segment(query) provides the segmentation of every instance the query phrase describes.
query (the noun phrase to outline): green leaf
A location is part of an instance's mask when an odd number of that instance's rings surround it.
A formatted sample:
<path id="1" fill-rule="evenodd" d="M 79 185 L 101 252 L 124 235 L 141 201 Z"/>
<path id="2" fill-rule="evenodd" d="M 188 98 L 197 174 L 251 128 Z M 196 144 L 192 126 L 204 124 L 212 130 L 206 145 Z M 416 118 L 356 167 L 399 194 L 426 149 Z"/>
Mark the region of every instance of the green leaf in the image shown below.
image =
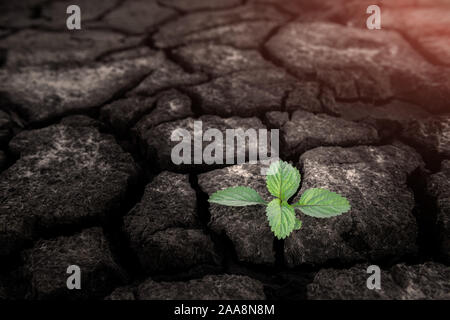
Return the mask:
<path id="1" fill-rule="evenodd" d="M 265 205 L 266 203 L 261 197 L 254 189 L 248 187 L 236 186 L 238 187 L 233 187 L 222 190 L 217 191 L 211 195 L 208 201 L 212 203 L 215 203 L 228 206 L 241 206 L 256 205 L 261 204 Z"/>
<path id="2" fill-rule="evenodd" d="M 296 219 L 294 210 L 288 203 L 277 198 L 272 200 L 267 206 L 266 210 L 266 214 L 268 218 L 271 229 L 275 236 L 279 239 L 283 239 L 287 237 L 294 229 L 296 225 Z"/>
<path id="3" fill-rule="evenodd" d="M 294 230 L 298 230 L 300 229 L 302 225 L 302 221 L 301 221 L 297 218 L 296 217 L 295 223 Z"/>
<path id="4" fill-rule="evenodd" d="M 284 201 L 286 201 L 293 195 L 294 195 L 298 188 L 300 183 L 300 174 L 298 170 L 288 163 L 283 161 L 279 161 L 272 163 L 268 170 L 266 179 L 267 187 L 270 193 L 274 196 L 279 198 Z"/>
<path id="5" fill-rule="evenodd" d="M 315 217 L 320 218 L 327 218 L 340 215 L 350 210 L 351 206 L 346 198 L 338 194 L 324 189 L 313 188 L 305 191 L 302 195 L 299 201 L 295 204 L 293 206 L 300 209 L 304 214 Z"/>

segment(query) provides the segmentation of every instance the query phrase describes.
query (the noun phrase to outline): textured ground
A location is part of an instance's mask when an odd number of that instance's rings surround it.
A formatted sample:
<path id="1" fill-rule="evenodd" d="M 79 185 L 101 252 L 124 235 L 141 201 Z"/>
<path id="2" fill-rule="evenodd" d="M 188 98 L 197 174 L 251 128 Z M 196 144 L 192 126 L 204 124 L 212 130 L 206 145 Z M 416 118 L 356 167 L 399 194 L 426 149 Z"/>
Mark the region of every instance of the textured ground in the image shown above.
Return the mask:
<path id="1" fill-rule="evenodd" d="M 450 299 L 450 0 L 320 0 L 77 0 L 82 12 L 82 31 L 68 31 L 65 26 L 66 7 L 74 1 L 26 0 L 0 4 L 0 299 L 265 299 L 376 299 Z M 353 209 L 341 217 L 325 220 L 302 217 L 303 228 L 284 241 L 274 240 L 262 207 L 232 208 L 208 204 L 206 196 L 221 188 L 238 185 L 251 186 L 267 196 L 260 165 L 213 166 L 204 164 L 176 166 L 170 160 L 172 130 L 179 128 L 192 130 L 195 119 L 203 120 L 203 129 L 252 128 L 280 129 L 281 157 L 301 169 L 303 189 L 320 186 L 346 195 Z M 367 5 L 378 3 L 382 9 L 382 30 L 368 30 L 365 26 Z M 73 263 L 82 269 L 82 291 L 66 289 L 66 268 Z M 368 264 L 382 267 L 381 291 L 369 291 L 366 286 Z"/>

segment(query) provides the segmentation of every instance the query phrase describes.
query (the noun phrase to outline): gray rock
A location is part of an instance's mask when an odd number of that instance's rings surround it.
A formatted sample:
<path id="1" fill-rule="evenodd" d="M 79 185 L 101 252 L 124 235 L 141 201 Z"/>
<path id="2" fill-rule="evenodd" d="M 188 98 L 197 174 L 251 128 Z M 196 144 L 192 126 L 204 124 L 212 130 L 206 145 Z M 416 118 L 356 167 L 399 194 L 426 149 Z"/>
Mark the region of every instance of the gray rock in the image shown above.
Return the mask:
<path id="1" fill-rule="evenodd" d="M 30 65 L 71 63 L 93 61 L 98 57 L 110 51 L 128 48 L 137 45 L 142 41 L 142 37 L 127 37 L 119 33 L 110 31 L 92 30 L 80 30 L 76 32 L 52 32 L 40 30 L 28 29 L 24 29 L 6 38 L 0 40 L 0 47 L 8 49 L 6 67 L 12 68 Z"/>
<path id="2" fill-rule="evenodd" d="M 150 279 L 138 286 L 137 295 L 139 300 L 232 300 L 264 300 L 265 296 L 262 283 L 246 276 L 230 275 L 208 275 L 201 279 L 192 280 L 185 282 L 155 282 Z"/>
<path id="3" fill-rule="evenodd" d="M 35 226 L 37 222 L 37 218 L 34 216 L 26 217 L 20 214 L 13 212 L 8 213 L 10 214 L 0 214 L 0 226 L 2 226 L 2 231 L 0 234 L 0 243 L 2 243 L 2 247 L 0 250 L 0 256 L 5 256 L 21 248 L 27 241 L 31 240 L 34 232 Z"/>
<path id="4" fill-rule="evenodd" d="M 120 287 L 115 289 L 110 295 L 105 298 L 105 300 L 136 300 L 135 292 L 135 288 L 128 286 L 126 287 Z"/>
<path id="5" fill-rule="evenodd" d="M 269 126 L 269 127 L 274 128 L 281 129 L 285 123 L 289 122 L 290 118 L 289 113 L 287 112 L 276 111 L 272 111 L 265 114 L 265 118 Z"/>
<path id="6" fill-rule="evenodd" d="M 134 48 L 122 50 L 113 51 L 105 53 L 96 59 L 99 61 L 104 62 L 111 62 L 123 60 L 126 60 L 150 56 L 153 58 L 153 63 L 161 61 L 162 54 L 158 54 L 158 52 L 147 47 L 142 45 Z"/>
<path id="7" fill-rule="evenodd" d="M 145 122 L 147 126 L 155 126 L 164 122 L 180 119 L 186 118 L 190 116 L 193 116 L 193 112 L 191 108 L 191 99 L 187 95 L 183 94 L 176 90 L 172 89 L 164 92 L 158 96 L 158 100 L 155 108 L 150 114 L 152 120 L 150 121 L 150 117 L 147 117 Z"/>
<path id="8" fill-rule="evenodd" d="M 361 0 L 352 2 L 348 0 L 341 1 L 339 0 L 324 0 L 312 2 L 308 1 L 277 0 L 249 0 L 250 3 L 269 3 L 279 8 L 296 16 L 299 21 L 336 21 L 336 17 L 343 15 L 341 7 L 344 7 L 347 2 L 351 2 L 352 6 L 357 6 L 359 2 L 364 2 Z M 364 10 L 355 11 L 359 13 L 365 11 L 369 4 L 364 7 Z"/>
<path id="9" fill-rule="evenodd" d="M 369 0 L 339 0 L 335 1 L 331 0 L 323 0 L 310 14 L 313 18 L 313 20 L 309 19 L 304 19 L 303 15 L 301 15 L 300 21 L 318 21 L 322 20 L 327 21 L 342 21 L 342 24 L 354 27 L 367 29 L 367 19 L 368 15 L 361 15 L 360 12 L 365 12 L 370 5 L 376 4 L 380 6 L 382 12 L 389 7 L 394 6 L 405 6 L 405 2 L 409 2 L 408 6 L 413 6 L 418 5 L 418 1 L 414 0 L 409 0 L 389 1 L 382 3 L 375 3 Z M 326 19 L 317 19 L 318 15 L 314 13 L 319 7 L 322 12 L 321 16 Z M 381 28 L 385 30 L 384 25 L 382 22 Z M 358 22 L 354 24 L 353 20 L 358 20 Z M 359 14 L 362 17 L 358 17 Z"/>
<path id="10" fill-rule="evenodd" d="M 227 34 L 225 42 L 229 43 L 231 38 L 238 38 L 233 42 L 241 42 L 237 39 L 244 37 L 243 42 L 249 42 L 253 43 L 256 41 L 249 41 L 249 35 L 242 35 L 242 31 L 248 31 L 254 29 L 256 25 L 245 25 L 244 22 L 260 22 L 269 23 L 274 22 L 280 24 L 288 19 L 287 15 L 282 13 L 271 6 L 250 4 L 226 10 L 205 11 L 188 14 L 177 19 L 164 24 L 154 36 L 154 40 L 157 47 L 161 48 L 174 47 L 189 42 L 188 38 L 196 41 L 208 39 L 211 36 L 220 38 L 220 34 Z M 261 39 L 261 34 L 266 32 L 269 28 L 265 28 L 255 34 Z M 204 34 L 195 36 L 199 32 Z M 234 25 L 230 27 L 225 27 L 229 25 Z M 239 22 L 243 24 L 238 25 Z"/>
<path id="11" fill-rule="evenodd" d="M 395 265 L 389 270 L 381 270 L 381 289 L 377 290 L 371 290 L 367 288 L 366 282 L 370 274 L 367 273 L 367 265 L 358 265 L 349 269 L 344 270 L 328 269 L 323 269 L 317 273 L 312 284 L 308 285 L 307 289 L 308 293 L 308 299 L 344 300 L 361 299 L 406 300 L 429 299 L 450 299 L 450 285 L 448 281 L 450 274 L 450 268 L 440 264 L 430 262 L 420 265 L 413 265 L 409 266 L 402 264 Z"/>
<path id="12" fill-rule="evenodd" d="M 338 115 L 348 120 L 368 123 L 380 128 L 392 127 L 392 129 L 407 128 L 410 122 L 420 120 L 429 117 L 429 113 L 420 107 L 413 104 L 397 100 L 389 101 L 388 103 L 380 105 L 375 105 L 371 103 L 357 102 L 341 102 L 335 101 L 333 94 L 328 90 L 326 90 L 321 97 L 322 100 L 326 109 L 333 113 Z"/>
<path id="13" fill-rule="evenodd" d="M 140 58 L 149 59 L 151 72 L 132 90 L 126 94 L 127 97 L 142 96 L 152 96 L 165 90 L 202 83 L 207 80 L 207 76 L 200 73 L 192 73 L 186 71 L 178 65 L 167 59 L 163 52 L 152 50 L 146 47 L 137 47 L 136 49 L 114 52 L 104 56 L 102 60 L 105 63 L 127 60 L 132 60 Z"/>
<path id="14" fill-rule="evenodd" d="M 224 116 L 251 116 L 269 111 L 280 111 L 282 107 L 282 103 L 284 96 L 295 88 L 300 83 L 280 69 L 272 68 L 270 69 L 261 69 L 235 72 L 215 79 L 210 82 L 187 88 L 190 93 L 200 97 L 202 110 L 206 113 Z"/>
<path id="15" fill-rule="evenodd" d="M 129 128 L 133 126 L 140 118 L 149 113 L 154 109 L 156 98 L 154 97 L 142 97 L 136 96 L 117 100 L 101 108 L 100 115 L 100 119 L 113 127 L 120 134 L 126 134 Z"/>
<path id="16" fill-rule="evenodd" d="M 179 41 L 178 45 L 184 44 L 212 42 L 213 43 L 227 45 L 237 48 L 244 49 L 258 49 L 266 40 L 273 30 L 279 26 L 282 22 L 266 20 L 261 20 L 253 21 L 249 20 L 244 22 L 237 22 L 224 25 L 221 25 L 203 30 L 196 31 L 195 33 L 185 35 L 183 38 L 178 40 Z"/>
<path id="17" fill-rule="evenodd" d="M 0 91 L 7 93 L 10 101 L 17 105 L 19 110 L 23 113 L 30 122 L 44 121 L 71 112 L 90 109 L 103 104 L 119 93 L 134 85 L 154 68 L 153 59 L 149 57 L 116 62 L 91 64 L 81 67 L 73 67 L 53 69 L 48 67 L 26 67 L 12 71 L 0 71 L 1 86 Z"/>
<path id="18" fill-rule="evenodd" d="M 444 1 L 429 1 L 422 3 L 417 3 L 417 1 L 409 1 L 412 2 L 407 8 L 407 3 L 393 5 L 393 3 L 388 5 L 383 4 L 383 16 L 382 29 L 394 30 L 405 35 L 408 39 L 412 39 L 424 56 L 436 63 L 448 66 L 450 66 L 450 48 L 447 39 L 450 26 L 450 21 L 449 17 L 450 11 L 450 6 Z M 348 23 L 360 27 L 366 27 L 366 22 L 365 17 L 359 17 L 347 12 Z"/>
<path id="19" fill-rule="evenodd" d="M 0 170 L 4 170 L 2 169 L 6 166 L 7 160 L 6 154 L 2 151 L 0 151 Z"/>
<path id="20" fill-rule="evenodd" d="M 359 99 L 382 100 L 393 98 L 397 98 L 421 105 L 431 111 L 445 110 L 450 89 L 450 69 L 444 69 L 433 66 L 416 53 L 400 35 L 394 32 L 384 31 L 374 33 L 370 30 L 365 30 L 328 23 L 317 22 L 309 23 L 293 22 L 283 27 L 266 45 L 269 54 L 282 63 L 301 79 L 315 74 L 319 80 L 334 90 L 337 98 L 344 99 Z M 337 39 L 336 34 L 341 35 Z"/>
<path id="21" fill-rule="evenodd" d="M 25 251 L 24 256 L 25 261 L 24 270 L 25 276 L 30 279 L 31 299 L 54 299 L 58 298 L 73 299 L 90 299 L 103 297 L 116 286 L 122 283 L 124 274 L 113 258 L 107 241 L 100 228 L 91 228 L 74 235 L 38 241 L 33 248 Z M 72 265 L 79 266 L 81 273 L 81 290 L 68 290 L 66 282 L 68 277 L 67 268 Z"/>
<path id="22" fill-rule="evenodd" d="M 134 0 L 130 1 L 126 1 L 103 17 L 101 25 L 105 24 L 106 27 L 133 34 L 139 34 L 154 31 L 157 26 L 163 22 L 173 18 L 176 16 L 176 11 L 162 6 L 158 5 L 158 1 L 150 0 L 151 1 L 143 0 Z"/>
<path id="23" fill-rule="evenodd" d="M 198 229 L 169 228 L 165 230 L 156 232 L 150 235 L 146 230 L 144 235 L 140 236 L 140 242 L 136 242 L 132 244 L 139 258 L 142 267 L 146 273 L 153 272 L 167 272 L 185 270 L 200 265 L 217 265 L 220 261 L 215 251 L 214 245 L 210 237 L 202 232 L 202 230 Z M 135 233 L 136 231 L 130 231 Z"/>
<path id="24" fill-rule="evenodd" d="M 274 237 L 271 231 L 267 220 L 264 206 L 230 207 L 211 203 L 209 211 L 211 215 L 209 226 L 216 234 L 223 234 L 230 239 L 234 246 L 237 257 L 240 261 L 252 264 L 260 264 L 271 265 L 275 263 L 275 254 L 273 246 L 274 242 Z M 268 192 L 266 187 L 265 176 L 261 174 L 262 165 L 250 164 L 243 164 L 216 170 L 199 175 L 198 180 L 200 188 L 209 196 L 216 191 L 230 187 L 237 186 L 245 186 L 253 188 L 266 200 L 273 198 Z"/>
<path id="25" fill-rule="evenodd" d="M 21 157 L 0 176 L 0 221 L 2 226 L 0 255 L 8 254 L 20 247 L 24 241 L 30 240 L 44 229 L 50 229 L 60 226 L 75 225 L 88 221 L 101 219 L 118 208 L 120 203 L 124 199 L 128 186 L 137 174 L 132 157 L 122 151 L 112 136 L 101 134 L 95 129 L 87 127 L 79 127 L 56 125 L 42 129 L 20 132 L 10 143 L 10 150 Z"/>
<path id="26" fill-rule="evenodd" d="M 236 6 L 242 4 L 243 0 L 180 0 L 161 0 L 159 2 L 166 6 L 174 8 L 180 10 L 190 12 L 188 11 L 211 10 L 217 10 L 224 9 Z"/>
<path id="27" fill-rule="evenodd" d="M 349 269 L 338 270 L 336 269 L 322 269 L 316 274 L 312 283 L 307 286 L 307 298 L 311 300 L 349 300 L 353 299 L 370 300 L 380 299 L 385 300 L 398 299 L 401 297 L 402 291 L 394 281 L 388 271 L 381 270 L 381 290 L 376 289 L 372 290 L 367 288 L 367 280 L 372 273 L 367 273 L 367 265 L 357 265 Z"/>
<path id="28" fill-rule="evenodd" d="M 322 107 L 321 102 L 319 98 L 320 92 L 320 88 L 318 83 L 316 82 L 303 81 L 298 83 L 294 88 L 288 95 L 286 101 L 286 111 L 294 111 L 300 109 L 311 112 L 315 113 L 319 113 L 324 111 Z"/>
<path id="29" fill-rule="evenodd" d="M 428 192 L 436 199 L 438 211 L 437 216 L 437 223 L 439 232 L 440 248 L 442 255 L 446 260 L 450 261 L 450 160 L 442 161 L 441 171 L 435 174 L 431 175 L 427 183 Z"/>
<path id="30" fill-rule="evenodd" d="M 157 97 L 157 103 L 153 110 L 146 115 L 142 116 L 140 121 L 136 125 L 134 131 L 143 132 L 147 131 L 156 126 L 163 123 L 193 116 L 193 113 L 191 109 L 191 101 L 189 97 L 176 90 L 167 90 Z M 116 123 L 123 122 L 123 111 L 118 110 L 113 114 L 111 111 L 111 123 Z M 131 123 L 130 121 L 127 125 L 128 128 Z M 133 114 L 137 112 L 133 110 Z M 136 109 L 136 106 L 131 107 Z M 124 126 L 120 126 L 122 129 Z"/>
<path id="31" fill-rule="evenodd" d="M 198 119 L 188 118 L 181 120 L 163 123 L 154 127 L 147 128 L 146 123 L 148 122 L 145 118 L 135 126 L 135 133 L 140 143 L 143 152 L 149 160 L 153 161 L 155 160 L 160 168 L 183 172 L 183 171 L 211 169 L 215 167 L 222 166 L 226 163 L 226 149 L 235 148 L 234 141 L 232 146 L 227 146 L 225 134 L 227 129 L 242 129 L 244 132 L 236 132 L 239 138 L 245 138 L 245 132 L 249 129 L 254 129 L 257 133 L 259 129 L 266 129 L 258 118 L 241 118 L 237 117 L 225 118 L 221 118 L 207 115 L 203 116 Z M 204 134 L 210 128 L 219 130 L 223 134 L 222 151 L 223 155 L 218 154 L 217 158 L 218 162 L 212 163 L 206 163 L 204 160 L 199 163 L 195 163 L 194 152 L 198 148 L 194 144 L 194 125 L 197 120 Z M 188 161 L 179 164 L 172 161 L 172 150 L 176 156 L 179 154 L 174 147 L 183 143 L 182 146 L 188 143 L 189 138 L 185 141 L 171 141 L 171 135 L 176 129 L 180 134 L 181 130 L 186 130 L 186 134 L 189 133 L 190 137 L 191 156 L 186 159 Z M 245 144 L 245 154 L 248 159 L 249 145 L 257 148 L 258 141 L 251 141 Z M 206 148 L 212 142 L 203 141 L 203 149 L 197 152 L 201 155 L 205 154 Z M 234 156 L 238 151 L 234 149 Z"/>
<path id="32" fill-rule="evenodd" d="M 444 115 L 437 117 L 430 117 L 418 119 L 409 123 L 402 133 L 403 137 L 419 147 L 423 150 L 439 154 L 445 157 L 450 157 L 450 115 Z"/>
<path id="33" fill-rule="evenodd" d="M 63 30 L 67 30 L 66 21 L 68 17 L 66 11 L 68 6 L 74 4 L 73 1 L 67 0 L 55 1 L 47 2 L 42 5 L 42 19 L 39 20 L 39 25 L 44 25 L 45 27 L 60 31 Z M 81 8 L 81 24 L 82 30 L 87 27 L 88 23 L 92 21 L 95 21 L 114 8 L 121 2 L 118 0 L 99 0 L 94 2 L 89 0 L 79 0 L 76 4 Z"/>
<path id="34" fill-rule="evenodd" d="M 9 114 L 1 110 L 0 111 L 0 146 L 7 144 L 13 133 L 13 123 Z"/>
<path id="35" fill-rule="evenodd" d="M 228 46 L 223 45 L 199 43 L 182 47 L 173 51 L 173 52 L 177 58 L 187 64 L 192 69 L 196 71 L 210 74 L 214 76 L 218 76 L 238 71 L 257 69 L 267 69 L 274 68 L 274 65 L 264 59 L 258 51 L 254 50 L 241 50 Z"/>
<path id="36" fill-rule="evenodd" d="M 303 223 L 301 230 L 293 233 L 285 242 L 284 254 L 287 264 L 292 267 L 304 264 L 320 264 L 332 260 L 344 263 L 352 263 L 366 259 L 376 260 L 391 257 L 399 257 L 416 253 L 417 229 L 416 220 L 412 213 L 415 204 L 413 194 L 407 186 L 407 176 L 423 164 L 420 156 L 410 148 L 400 144 L 377 147 L 364 146 L 348 148 L 334 147 L 321 147 L 306 152 L 299 158 L 303 173 L 301 193 L 310 188 L 324 188 L 341 194 L 347 198 L 351 205 L 351 210 L 343 215 L 327 219 L 320 219 L 298 214 Z"/>
<path id="37" fill-rule="evenodd" d="M 448 280 L 450 277 L 450 267 L 438 263 L 428 262 L 423 264 L 408 266 L 404 264 L 399 264 L 392 267 L 390 271 L 393 278 L 405 292 L 402 296 L 402 299 L 425 299 L 450 300 L 450 284 Z"/>
<path id="38" fill-rule="evenodd" d="M 190 184 L 186 175 L 164 172 L 159 175 L 146 187 L 144 195 L 140 202 L 124 217 L 124 229 L 130 240 L 131 247 L 139 259 L 142 266 L 146 272 L 151 272 L 187 269 L 200 264 L 216 264 L 219 260 L 214 250 L 214 246 L 209 236 L 205 235 L 201 230 L 195 229 L 200 227 L 196 211 L 196 195 Z"/>
<path id="39" fill-rule="evenodd" d="M 157 176 L 146 186 L 144 194 L 141 200 L 124 218 L 124 225 L 126 232 L 130 235 L 131 241 L 137 248 L 139 244 L 145 243 L 145 238 L 150 236 L 158 231 L 162 231 L 169 228 L 181 227 L 186 228 L 194 228 L 200 226 L 197 219 L 196 206 L 196 195 L 189 182 L 188 175 L 176 174 L 165 171 Z"/>
<path id="40" fill-rule="evenodd" d="M 2 13 L 0 17 L 0 26 L 6 28 L 23 28 L 38 24 L 43 21 L 41 19 L 38 22 L 33 15 L 33 11 L 43 2 L 40 0 L 22 0 L 24 1 L 7 2 L 3 1 L 0 5 L 0 12 Z"/>
<path id="41" fill-rule="evenodd" d="M 419 39 L 420 45 L 428 52 L 432 55 L 435 60 L 448 67 L 450 66 L 450 45 L 448 41 L 446 36 L 436 35 L 437 36 L 430 35 Z M 446 14 L 448 14 L 450 10 L 447 10 Z M 448 23 L 446 27 L 448 28 Z"/>
<path id="42" fill-rule="evenodd" d="M 151 96 L 163 90 L 186 86 L 193 85 L 204 82 L 208 79 L 205 75 L 197 73 L 191 73 L 187 72 L 177 65 L 165 58 L 164 54 L 160 52 L 154 52 L 152 59 L 152 66 L 153 64 L 152 72 L 134 89 L 127 94 L 129 96 L 138 95 Z"/>
<path id="43" fill-rule="evenodd" d="M 343 146 L 369 145 L 379 142 L 379 137 L 377 131 L 374 127 L 361 123 L 357 123 L 339 118 L 332 117 L 325 114 L 321 114 L 315 115 L 311 113 L 302 111 L 295 111 L 292 115 L 290 120 L 283 124 L 281 128 L 281 134 L 283 145 L 281 155 L 285 157 L 291 157 L 295 155 L 300 155 L 304 152 L 310 149 L 321 146 Z"/>

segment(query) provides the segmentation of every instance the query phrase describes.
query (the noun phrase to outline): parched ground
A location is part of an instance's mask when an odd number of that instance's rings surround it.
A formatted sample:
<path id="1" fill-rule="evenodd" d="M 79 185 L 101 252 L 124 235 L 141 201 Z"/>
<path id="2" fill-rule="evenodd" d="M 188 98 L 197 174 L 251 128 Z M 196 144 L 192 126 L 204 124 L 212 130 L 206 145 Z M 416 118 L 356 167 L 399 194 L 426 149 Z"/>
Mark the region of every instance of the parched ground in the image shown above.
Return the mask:
<path id="1" fill-rule="evenodd" d="M 77 0 L 82 12 L 82 31 L 66 30 L 66 8 L 75 1 L 26 0 L 0 4 L 0 299 L 435 299 L 450 299 L 450 0 L 309 0 Z M 207 197 L 218 189 L 239 185 L 251 186 L 268 198 L 261 164 L 226 165 L 188 164 L 177 166 L 171 160 L 171 133 L 178 128 L 193 130 L 195 120 L 202 120 L 203 129 L 280 129 L 280 158 L 294 164 L 302 174 L 301 190 L 320 186 L 345 195 L 353 205 L 350 213 L 326 220 L 302 217 L 304 227 L 283 241 L 273 239 L 262 207 L 226 207 L 208 204 Z M 382 30 L 366 29 L 366 8 L 373 3 L 381 6 Z M 82 290 L 67 290 L 67 266 L 78 265 L 82 273 Z M 367 266 L 381 266 L 381 290 L 367 290 Z"/>

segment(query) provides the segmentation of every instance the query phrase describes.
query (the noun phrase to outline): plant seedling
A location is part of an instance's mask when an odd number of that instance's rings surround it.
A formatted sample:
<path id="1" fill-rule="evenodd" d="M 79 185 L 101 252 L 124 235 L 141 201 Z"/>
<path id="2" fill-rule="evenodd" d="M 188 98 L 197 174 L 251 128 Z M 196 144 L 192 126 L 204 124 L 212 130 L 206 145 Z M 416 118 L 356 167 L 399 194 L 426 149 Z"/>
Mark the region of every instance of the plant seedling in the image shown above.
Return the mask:
<path id="1" fill-rule="evenodd" d="M 239 206 L 262 205 L 266 205 L 266 214 L 272 231 L 278 239 L 284 239 L 290 235 L 293 230 L 299 230 L 303 223 L 295 216 L 295 209 L 298 209 L 305 214 L 317 218 L 328 218 L 340 215 L 350 210 L 351 206 L 346 198 L 338 194 L 325 189 L 313 188 L 306 190 L 301 196 L 299 201 L 293 204 L 289 204 L 288 201 L 295 193 L 299 187 L 301 179 L 299 171 L 294 167 L 288 163 L 283 161 L 278 161 L 271 164 L 267 172 L 266 182 L 268 190 L 275 198 L 269 202 L 265 201 L 254 189 L 242 186 L 232 187 L 222 190 L 217 191 L 210 196 L 208 202 L 229 206 Z"/>

